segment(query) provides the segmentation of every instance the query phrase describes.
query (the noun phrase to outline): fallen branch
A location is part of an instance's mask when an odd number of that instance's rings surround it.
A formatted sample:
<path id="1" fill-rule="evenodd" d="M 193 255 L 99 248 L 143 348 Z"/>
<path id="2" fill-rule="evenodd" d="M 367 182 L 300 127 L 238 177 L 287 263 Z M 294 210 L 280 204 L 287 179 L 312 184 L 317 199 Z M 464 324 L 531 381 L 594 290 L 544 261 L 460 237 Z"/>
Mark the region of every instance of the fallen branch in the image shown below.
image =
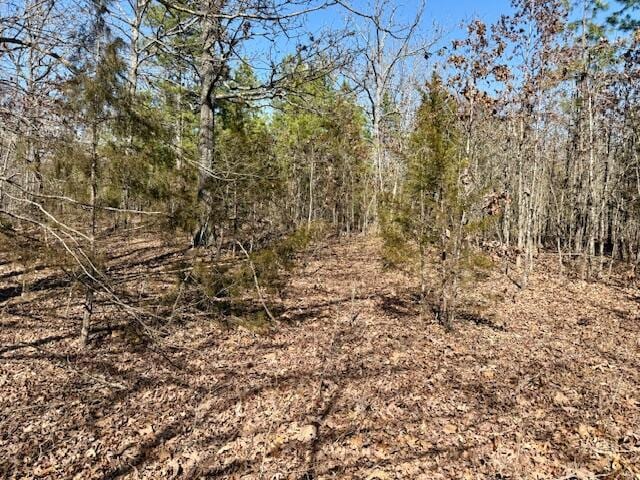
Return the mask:
<path id="1" fill-rule="evenodd" d="M 257 276 L 256 270 L 254 265 L 247 251 L 244 247 L 241 242 L 237 241 L 236 242 L 246 257 L 252 272 L 253 277 L 255 286 L 261 303 L 266 313 L 275 324 L 276 320 L 272 314 L 267 306 L 262 293 Z"/>

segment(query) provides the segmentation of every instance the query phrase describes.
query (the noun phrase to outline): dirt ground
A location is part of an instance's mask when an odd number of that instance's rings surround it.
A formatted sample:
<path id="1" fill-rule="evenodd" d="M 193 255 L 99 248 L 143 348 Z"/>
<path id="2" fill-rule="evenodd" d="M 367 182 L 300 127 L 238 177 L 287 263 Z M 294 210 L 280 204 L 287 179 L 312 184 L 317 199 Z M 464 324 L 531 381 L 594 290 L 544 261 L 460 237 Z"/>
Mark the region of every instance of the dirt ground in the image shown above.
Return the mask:
<path id="1" fill-rule="evenodd" d="M 480 315 L 464 314 L 448 334 L 430 318 L 421 318 L 412 294 L 416 285 L 399 273 L 382 270 L 376 240 L 350 236 L 326 244 L 293 273 L 281 303 L 278 326 L 263 332 L 250 328 L 224 329 L 208 315 L 171 323 L 166 345 L 139 344 L 112 330 L 117 314 L 105 309 L 92 347 L 82 351 L 74 345 L 81 317 L 81 298 L 64 283 L 45 277 L 32 292 L 21 295 L 5 261 L 0 268 L 0 356 L 0 478 L 148 479 L 181 478 L 276 479 L 640 479 L 640 293 L 637 289 L 568 279 L 559 274 L 554 258 L 541 258 L 528 288 L 522 292 L 500 275 L 472 289 L 494 291 L 494 304 Z M 129 253 L 113 259 L 113 268 L 129 260 L 127 275 L 166 268 L 166 259 L 179 259 L 183 250 L 131 243 Z"/>

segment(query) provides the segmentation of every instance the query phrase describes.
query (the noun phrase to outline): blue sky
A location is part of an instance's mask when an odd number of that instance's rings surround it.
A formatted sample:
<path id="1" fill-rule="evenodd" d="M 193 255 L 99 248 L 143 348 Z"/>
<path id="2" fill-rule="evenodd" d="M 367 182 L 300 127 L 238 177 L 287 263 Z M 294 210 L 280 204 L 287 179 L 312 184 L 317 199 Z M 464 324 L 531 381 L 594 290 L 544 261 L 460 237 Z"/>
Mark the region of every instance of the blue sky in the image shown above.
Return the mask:
<path id="1" fill-rule="evenodd" d="M 426 0 L 426 5 L 419 34 L 425 41 L 433 38 L 434 25 L 439 27 L 443 36 L 439 45 L 446 44 L 455 39 L 464 37 L 466 32 L 462 25 L 468 24 L 470 20 L 477 18 L 489 25 L 498 20 L 501 15 L 512 13 L 511 0 Z M 324 30 L 338 27 L 343 24 L 345 18 L 348 14 L 346 10 L 338 6 L 326 10 L 315 12 L 307 17 L 307 26 L 318 35 Z M 388 0 L 387 8 L 397 7 L 397 23 L 412 22 L 422 0 Z M 346 0 L 354 9 L 366 13 L 371 12 L 374 0 Z M 295 45 L 295 41 L 280 40 L 281 54 L 289 54 L 291 45 Z"/>
<path id="2" fill-rule="evenodd" d="M 463 37 L 466 32 L 462 25 L 468 24 L 470 20 L 477 18 L 489 25 L 497 21 L 504 14 L 509 14 L 513 11 L 510 0 L 426 0 L 426 5 L 419 36 L 428 40 L 435 24 L 440 27 L 444 36 L 440 44 L 445 44 L 454 39 Z M 338 6 L 328 10 L 317 12 L 308 17 L 308 26 L 313 30 L 319 32 L 328 27 L 336 27 L 341 24 L 347 14 L 345 10 Z M 412 21 L 422 0 L 388 0 L 388 7 L 397 7 L 399 23 Z M 371 12 L 374 0 L 349 0 L 350 5 L 361 12 Z"/>
<path id="3" fill-rule="evenodd" d="M 473 19 L 479 19 L 489 25 L 496 22 L 502 14 L 508 14 L 512 12 L 510 0 L 426 0 L 426 6 L 423 24 L 428 25 L 435 23 L 443 29 L 443 41 L 439 44 L 446 44 L 452 40 L 463 37 L 466 32 L 462 26 Z M 407 0 L 403 2 L 408 11 L 415 12 L 420 0 Z"/>
<path id="4" fill-rule="evenodd" d="M 500 15 L 510 13 L 511 9 L 509 0 L 427 0 L 426 7 L 426 21 L 432 20 L 446 28 L 453 28 L 463 20 L 469 20 L 472 18 L 478 18 L 488 23 L 492 23 L 500 17 Z M 401 4 L 404 4 L 408 10 L 415 10 L 419 2 L 416 0 L 407 0 Z"/>
<path id="5" fill-rule="evenodd" d="M 455 30 L 464 21 L 468 21 L 474 18 L 478 18 L 488 23 L 493 23 L 503 14 L 507 14 L 511 12 L 510 0 L 427 0 L 423 22 L 426 27 L 434 23 L 444 27 L 446 31 Z M 399 14 L 405 14 L 406 19 L 412 19 L 420 4 L 420 0 L 392 0 L 390 3 L 399 7 Z M 355 7 L 366 11 L 370 9 L 366 6 L 369 2 L 361 0 L 352 0 L 351 4 Z"/>

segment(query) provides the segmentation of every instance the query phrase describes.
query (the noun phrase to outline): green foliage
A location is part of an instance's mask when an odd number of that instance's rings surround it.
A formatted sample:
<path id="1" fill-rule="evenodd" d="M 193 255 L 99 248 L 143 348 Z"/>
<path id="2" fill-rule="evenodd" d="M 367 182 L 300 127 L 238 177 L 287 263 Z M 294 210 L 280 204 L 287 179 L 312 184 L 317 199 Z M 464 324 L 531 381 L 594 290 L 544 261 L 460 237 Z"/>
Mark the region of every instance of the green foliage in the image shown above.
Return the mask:
<path id="1" fill-rule="evenodd" d="M 468 163 L 462 153 L 460 128 L 457 120 L 455 102 L 442 85 L 439 77 L 434 77 L 428 85 L 418 112 L 416 126 L 410 140 L 410 153 L 407 159 L 406 176 L 402 194 L 395 201 L 392 214 L 387 214 L 387 218 L 396 223 L 396 227 L 384 227 L 411 237 L 421 248 L 430 246 L 441 240 L 442 235 L 459 223 L 464 212 L 467 207 L 465 195 L 461 189 L 461 178 Z"/>
<path id="2" fill-rule="evenodd" d="M 334 223 L 338 230 L 356 229 L 363 222 L 366 212 L 370 174 L 368 161 L 370 149 L 367 138 L 365 117 L 353 94 L 349 93 L 347 85 L 336 86 L 330 78 L 325 77 L 306 84 L 298 96 L 293 96 L 278 104 L 278 113 L 274 116 L 272 124 L 275 140 L 275 152 L 283 177 L 299 179 L 295 185 L 289 187 L 288 197 L 296 200 L 285 206 L 289 221 L 294 224 L 305 220 L 323 220 Z"/>
<path id="3" fill-rule="evenodd" d="M 309 226 L 300 228 L 269 246 L 250 254 L 249 261 L 245 262 L 239 272 L 240 278 L 235 286 L 245 290 L 254 287 L 254 271 L 261 287 L 274 292 L 279 292 L 284 288 L 286 281 L 284 274 L 292 269 L 295 264 L 294 260 L 299 254 L 309 247 L 311 243 L 319 240 L 326 233 L 326 226 L 321 223 L 314 223 Z"/>
<path id="4" fill-rule="evenodd" d="M 240 298 L 255 297 L 256 279 L 262 292 L 278 293 L 283 289 L 286 283 L 286 274 L 295 266 L 295 259 L 313 243 L 323 238 L 326 233 L 326 225 L 319 223 L 315 223 L 308 227 L 303 227 L 280 239 L 269 246 L 252 252 L 246 258 L 242 252 L 238 252 L 236 257 L 213 263 L 200 260 L 195 262 L 191 277 L 207 299 L 228 299 L 230 302 L 211 302 L 207 306 L 225 309 L 229 308 L 229 303 Z"/>
<path id="5" fill-rule="evenodd" d="M 416 266 L 411 260 L 417 257 L 418 253 L 415 242 L 410 241 L 409 237 L 409 233 L 411 229 L 410 214 L 407 210 L 407 205 L 401 201 L 394 201 L 389 198 L 387 198 L 382 201 L 378 211 L 380 227 L 380 232 L 383 242 L 382 254 L 383 266 L 390 268 L 404 268 L 408 266 Z"/>
<path id="6" fill-rule="evenodd" d="M 383 254 L 385 262 L 388 266 L 413 265 L 421 279 L 423 298 L 427 290 L 437 291 L 440 321 L 448 327 L 454 318 L 459 288 L 464 282 L 478 278 L 491 264 L 488 258 L 472 246 L 471 240 L 486 229 L 491 220 L 482 216 L 480 205 L 482 191 L 476 188 L 468 170 L 467 154 L 463 146 L 462 130 L 457 114 L 457 105 L 454 97 L 449 93 L 439 77 L 434 75 L 427 84 L 417 116 L 416 125 L 410 140 L 410 153 L 406 161 L 406 177 L 401 194 L 395 198 L 390 199 L 381 211 L 381 233 L 384 241 Z M 437 260 L 435 272 L 431 271 L 429 263 L 434 256 Z M 415 262 L 416 255 L 421 259 L 419 263 Z"/>
<path id="7" fill-rule="evenodd" d="M 615 11 L 606 19 L 608 23 L 624 31 L 632 31 L 640 29 L 640 18 L 638 18 L 637 12 L 640 11 L 640 0 L 616 0 L 622 7 Z"/>
<path id="8" fill-rule="evenodd" d="M 126 80 L 126 64 L 122 58 L 120 42 L 113 42 L 105 46 L 94 67 L 82 70 L 65 84 L 64 94 L 61 103 L 65 115 L 74 121 L 73 128 L 60 138 L 51 171 L 46 176 L 59 182 L 62 187 L 62 193 L 84 203 L 88 203 L 92 158 L 86 143 L 94 142 L 98 159 L 97 173 L 98 193 L 96 203 L 98 207 L 133 208 L 149 208 L 154 210 L 177 211 L 183 205 L 192 203 L 190 196 L 180 196 L 185 184 L 191 180 L 188 170 L 181 172 L 176 169 L 178 157 L 171 145 L 175 134 L 167 120 L 166 111 L 159 107 L 148 92 L 140 94 L 133 92 Z"/>

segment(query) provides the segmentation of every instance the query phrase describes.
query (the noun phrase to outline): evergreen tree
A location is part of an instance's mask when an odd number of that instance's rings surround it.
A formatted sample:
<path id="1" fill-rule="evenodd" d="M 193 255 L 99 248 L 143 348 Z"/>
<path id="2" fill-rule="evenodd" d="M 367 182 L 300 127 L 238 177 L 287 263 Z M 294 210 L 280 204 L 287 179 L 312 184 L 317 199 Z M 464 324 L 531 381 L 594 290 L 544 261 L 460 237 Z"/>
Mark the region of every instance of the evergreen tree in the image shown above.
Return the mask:
<path id="1" fill-rule="evenodd" d="M 366 222 L 367 206 L 370 195 L 371 172 L 367 160 L 369 149 L 366 139 L 364 114 L 345 85 L 337 88 L 330 78 L 325 77 L 307 85 L 303 97 L 292 96 L 278 105 L 279 111 L 274 118 L 273 125 L 279 163 L 289 183 L 287 210 L 290 222 L 299 224 L 305 221 L 309 227 L 314 221 L 324 221 L 335 226 L 338 231 L 361 230 Z"/>
<path id="2" fill-rule="evenodd" d="M 625 31 L 632 31 L 640 29 L 640 18 L 638 18 L 638 13 L 640 10 L 640 0 L 618 0 L 622 7 L 612 13 L 607 19 L 608 23 L 617 27 Z"/>
<path id="3" fill-rule="evenodd" d="M 418 267 L 424 308 L 429 292 L 435 292 L 438 298 L 435 311 L 442 325 L 450 329 L 455 318 L 458 296 L 461 284 L 487 265 L 484 257 L 473 248 L 471 240 L 487 224 L 482 215 L 480 192 L 475 190 L 468 172 L 468 160 L 464 155 L 461 124 L 458 118 L 456 101 L 443 84 L 439 76 L 434 75 L 427 85 L 417 115 L 415 128 L 410 140 L 410 152 L 407 159 L 406 176 L 402 192 L 395 200 L 391 200 L 382 220 L 382 232 L 385 243 L 385 256 L 388 263 L 397 265 L 414 259 L 416 249 L 420 260 Z M 430 274 L 429 259 L 433 255 L 437 260 L 435 271 Z"/>

